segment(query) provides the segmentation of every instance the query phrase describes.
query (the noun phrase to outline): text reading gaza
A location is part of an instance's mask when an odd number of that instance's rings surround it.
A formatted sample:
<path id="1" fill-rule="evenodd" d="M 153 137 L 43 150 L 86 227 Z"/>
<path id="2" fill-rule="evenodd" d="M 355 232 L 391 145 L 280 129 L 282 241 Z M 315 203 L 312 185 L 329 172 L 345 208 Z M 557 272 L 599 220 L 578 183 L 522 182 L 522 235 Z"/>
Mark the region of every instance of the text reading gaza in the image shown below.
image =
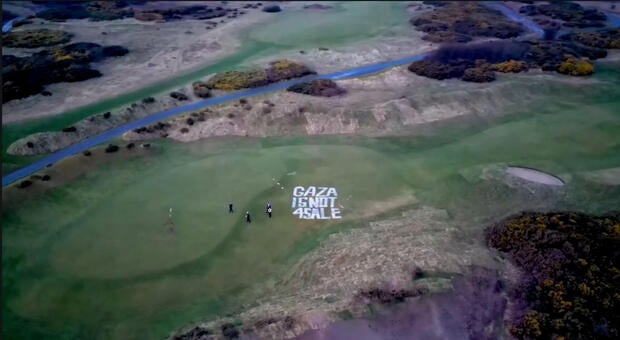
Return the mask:
<path id="1" fill-rule="evenodd" d="M 295 215 L 302 219 L 341 219 L 340 210 L 335 207 L 338 194 L 335 188 L 331 187 L 320 187 L 310 186 L 306 188 L 298 186 L 293 189 L 292 208 L 296 208 L 293 213 Z"/>

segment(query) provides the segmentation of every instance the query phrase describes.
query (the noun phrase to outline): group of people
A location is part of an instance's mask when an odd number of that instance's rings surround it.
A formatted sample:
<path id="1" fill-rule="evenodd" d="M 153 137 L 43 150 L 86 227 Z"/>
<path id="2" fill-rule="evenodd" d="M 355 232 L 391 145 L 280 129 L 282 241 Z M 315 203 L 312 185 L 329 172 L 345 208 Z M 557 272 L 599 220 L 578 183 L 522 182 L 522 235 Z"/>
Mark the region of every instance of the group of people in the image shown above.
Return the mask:
<path id="1" fill-rule="evenodd" d="M 269 201 L 266 205 L 265 212 L 268 216 L 270 219 L 272 216 L 272 206 L 270 202 Z M 247 223 L 251 223 L 251 216 L 249 211 L 246 211 L 245 218 Z M 233 213 L 234 211 L 233 207 L 233 203 L 229 203 L 228 205 L 228 209 L 229 213 Z"/>
<path id="2" fill-rule="evenodd" d="M 172 217 L 173 208 L 169 208 L 169 213 L 168 220 L 166 224 L 168 227 L 169 232 L 174 233 L 174 223 Z M 270 202 L 269 201 L 266 205 L 265 212 L 268 216 L 270 219 L 272 216 L 272 206 Z M 249 211 L 246 211 L 245 218 L 247 223 L 251 223 L 251 216 Z M 234 211 L 233 207 L 233 203 L 229 203 L 228 205 L 228 209 L 229 213 L 233 213 Z"/>

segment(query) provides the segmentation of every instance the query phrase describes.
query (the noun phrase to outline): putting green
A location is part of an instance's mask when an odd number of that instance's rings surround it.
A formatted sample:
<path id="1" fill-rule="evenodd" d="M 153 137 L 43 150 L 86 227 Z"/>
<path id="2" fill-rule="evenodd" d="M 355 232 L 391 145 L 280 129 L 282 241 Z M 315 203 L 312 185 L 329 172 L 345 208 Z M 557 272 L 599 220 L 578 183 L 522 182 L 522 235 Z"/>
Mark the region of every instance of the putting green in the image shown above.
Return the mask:
<path id="1" fill-rule="evenodd" d="M 345 215 L 358 214 L 357 208 L 367 200 L 386 198 L 389 193 L 398 193 L 398 179 L 390 165 L 381 155 L 368 149 L 346 146 L 333 146 L 323 147 L 309 146 L 305 147 L 281 147 L 268 150 L 243 151 L 196 160 L 137 179 L 122 189 L 102 197 L 79 217 L 65 225 L 67 232 L 56 241 L 51 253 L 53 268 L 59 272 L 81 278 L 124 278 L 167 270 L 202 257 L 208 260 L 209 255 L 223 243 L 236 239 L 250 243 L 243 248 L 269 245 L 258 243 L 265 232 L 277 231 L 284 243 L 297 239 L 306 226 L 291 215 L 290 202 L 292 184 L 335 186 L 342 197 L 352 197 L 345 204 Z M 275 207 L 276 218 L 266 221 L 261 204 L 271 201 Z M 173 208 L 174 232 L 167 231 L 169 206 Z M 247 225 L 243 219 L 243 213 L 249 209 L 254 217 L 254 223 Z M 230 200 L 237 206 L 237 214 L 228 214 L 226 208 Z M 355 184 L 360 180 L 369 185 L 361 186 Z M 353 168 L 346 164 L 357 164 Z"/>

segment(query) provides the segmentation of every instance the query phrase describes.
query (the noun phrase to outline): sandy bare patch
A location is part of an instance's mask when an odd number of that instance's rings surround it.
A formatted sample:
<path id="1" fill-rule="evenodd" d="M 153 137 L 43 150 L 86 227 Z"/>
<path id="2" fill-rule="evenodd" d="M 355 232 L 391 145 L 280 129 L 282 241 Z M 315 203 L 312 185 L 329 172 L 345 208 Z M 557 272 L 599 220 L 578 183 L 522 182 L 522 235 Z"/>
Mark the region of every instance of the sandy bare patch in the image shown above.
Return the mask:
<path id="1" fill-rule="evenodd" d="M 352 134 L 356 132 L 359 125 L 356 119 L 345 119 L 340 115 L 335 116 L 325 113 L 306 113 L 305 117 L 307 121 L 306 129 L 307 135 L 320 135 L 324 134 L 328 135 L 341 134 Z"/>
<path id="2" fill-rule="evenodd" d="M 413 192 L 405 192 L 401 194 L 384 200 L 368 202 L 361 208 L 352 213 L 347 213 L 347 216 L 355 216 L 355 218 L 368 218 L 380 215 L 397 209 L 416 204 L 418 201 Z"/>
<path id="3" fill-rule="evenodd" d="M 615 168 L 605 169 L 581 173 L 582 177 L 589 181 L 605 185 L 616 186 L 620 185 L 620 167 Z"/>

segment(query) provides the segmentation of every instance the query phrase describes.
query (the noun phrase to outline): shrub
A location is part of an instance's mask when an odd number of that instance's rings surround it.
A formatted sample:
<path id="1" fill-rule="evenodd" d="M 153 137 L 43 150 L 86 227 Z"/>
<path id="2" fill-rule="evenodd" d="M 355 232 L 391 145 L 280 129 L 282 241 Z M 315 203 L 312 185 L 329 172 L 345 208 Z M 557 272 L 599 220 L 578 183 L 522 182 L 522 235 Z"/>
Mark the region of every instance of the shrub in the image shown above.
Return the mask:
<path id="1" fill-rule="evenodd" d="M 524 71 L 528 69 L 527 63 L 526 63 L 522 61 L 513 60 L 509 60 L 509 61 L 498 63 L 493 65 L 492 68 L 495 72 L 496 71 L 504 73 L 518 73 Z"/>
<path id="2" fill-rule="evenodd" d="M 197 81 L 192 84 L 193 91 L 196 96 L 202 98 L 207 98 L 211 96 L 211 91 L 210 93 L 209 87 L 207 83 L 201 81 Z"/>
<path id="3" fill-rule="evenodd" d="M 496 79 L 494 72 L 487 67 L 476 67 L 474 68 L 469 68 L 465 70 L 461 78 L 463 81 L 483 83 L 484 82 L 490 82 Z"/>
<path id="4" fill-rule="evenodd" d="M 33 30 L 16 31 L 3 34 L 2 41 L 6 47 L 25 48 L 36 48 L 45 46 L 49 46 L 68 43 L 73 35 L 63 31 L 46 29 L 35 29 Z"/>
<path id="5" fill-rule="evenodd" d="M 217 74 L 207 81 L 207 86 L 212 89 L 225 90 L 227 91 L 232 90 L 237 90 L 245 88 L 251 88 L 266 85 L 269 83 L 266 72 L 263 70 L 257 70 L 237 71 L 229 71 Z"/>
<path id="6" fill-rule="evenodd" d="M 174 91 L 170 93 L 170 97 L 171 97 L 180 101 L 185 101 L 189 99 L 186 95 L 180 92 Z"/>
<path id="7" fill-rule="evenodd" d="M 277 5 L 270 5 L 272 6 L 267 6 L 263 7 L 262 11 L 264 12 L 273 13 L 280 12 L 281 10 L 281 8 Z"/>
<path id="8" fill-rule="evenodd" d="M 23 180 L 25 181 L 21 181 L 18 185 L 18 188 L 25 188 L 30 186 L 34 183 L 32 181 L 28 180 Z"/>
<path id="9" fill-rule="evenodd" d="M 113 153 L 118 151 L 119 149 L 118 145 L 110 144 L 106 147 L 105 152 L 108 153 Z"/>
<path id="10" fill-rule="evenodd" d="M 594 73 L 594 67 L 592 63 L 588 60 L 584 59 L 578 59 L 572 56 L 567 56 L 564 62 L 563 62 L 558 66 L 557 71 L 560 73 L 569 75 L 574 76 L 585 76 L 590 75 Z"/>
<path id="11" fill-rule="evenodd" d="M 234 339 L 239 337 L 239 332 L 234 324 L 230 323 L 226 323 L 221 326 L 222 332 L 222 333 L 226 338 L 230 339 Z"/>
<path id="12" fill-rule="evenodd" d="M 614 312 L 618 308 L 620 292 L 617 283 L 617 278 L 620 274 L 620 254 L 617 250 L 620 246 L 620 214 L 597 217 L 571 212 L 543 213 L 524 213 L 504 220 L 486 229 L 486 239 L 489 246 L 506 253 L 512 263 L 517 266 L 522 274 L 520 281 L 511 293 L 515 310 L 509 312 L 510 333 L 518 338 L 577 338 L 592 339 L 601 337 L 616 338 L 620 337 L 620 315 Z"/>

